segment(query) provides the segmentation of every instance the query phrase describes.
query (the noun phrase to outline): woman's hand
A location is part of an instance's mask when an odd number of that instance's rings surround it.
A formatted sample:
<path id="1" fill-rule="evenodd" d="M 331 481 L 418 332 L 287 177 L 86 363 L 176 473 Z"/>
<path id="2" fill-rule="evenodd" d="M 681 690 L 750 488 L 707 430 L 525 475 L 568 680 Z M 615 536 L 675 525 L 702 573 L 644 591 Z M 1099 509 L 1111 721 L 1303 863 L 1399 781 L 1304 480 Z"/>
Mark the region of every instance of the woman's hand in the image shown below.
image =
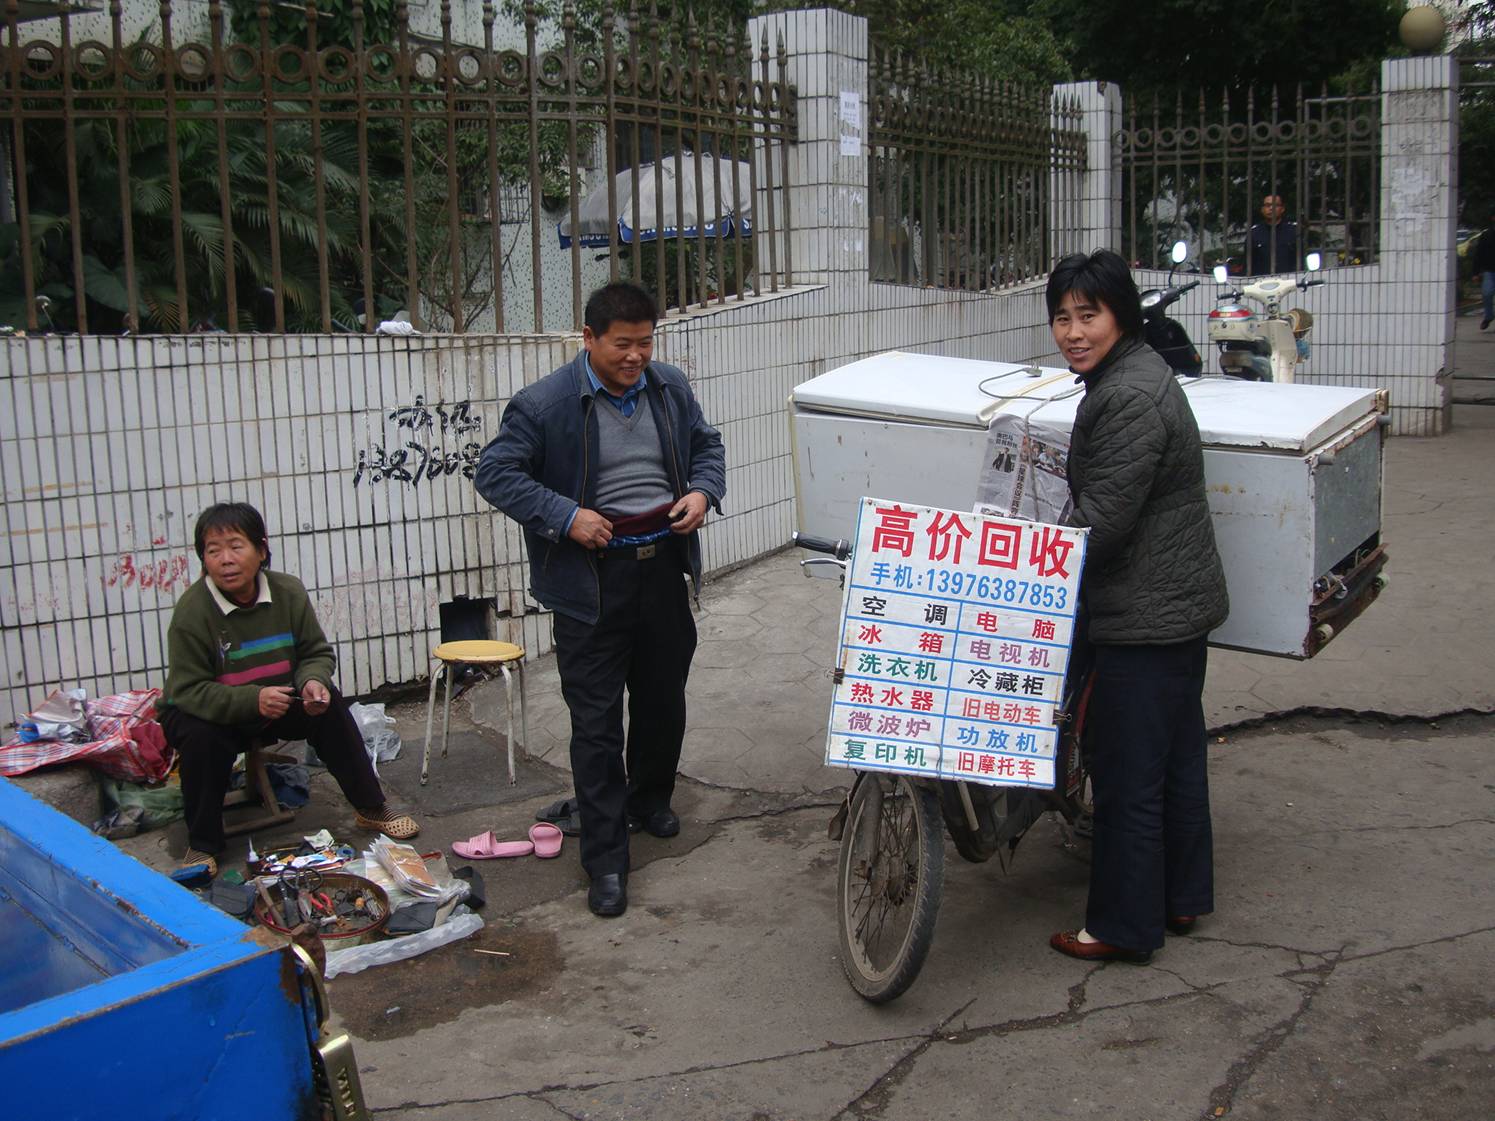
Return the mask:
<path id="1" fill-rule="evenodd" d="M 308 680 L 303 687 L 301 693 L 305 711 L 310 716 L 318 716 L 327 711 L 331 698 L 329 690 L 321 682 L 314 680 Z"/>
<path id="2" fill-rule="evenodd" d="M 288 712 L 295 694 L 290 686 L 271 686 L 260 688 L 258 698 L 258 709 L 261 716 L 270 720 L 278 720 Z"/>

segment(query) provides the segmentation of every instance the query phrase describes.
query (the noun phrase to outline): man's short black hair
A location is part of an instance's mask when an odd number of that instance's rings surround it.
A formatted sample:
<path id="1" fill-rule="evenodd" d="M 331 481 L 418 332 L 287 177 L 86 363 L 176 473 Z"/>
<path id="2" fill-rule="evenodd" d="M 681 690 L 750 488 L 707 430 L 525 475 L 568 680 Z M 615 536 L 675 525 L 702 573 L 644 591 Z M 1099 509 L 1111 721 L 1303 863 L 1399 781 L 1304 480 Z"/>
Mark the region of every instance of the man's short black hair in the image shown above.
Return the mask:
<path id="1" fill-rule="evenodd" d="M 635 323 L 646 321 L 657 325 L 659 315 L 656 302 L 649 292 L 634 283 L 621 281 L 602 286 L 590 295 L 584 310 L 584 324 L 597 337 L 603 335 L 614 322 Z"/>
<path id="2" fill-rule="evenodd" d="M 1088 255 L 1081 253 L 1067 255 L 1056 264 L 1048 281 L 1045 297 L 1051 326 L 1066 295 L 1073 291 L 1086 300 L 1104 305 L 1116 319 L 1123 335 L 1130 338 L 1140 337 L 1144 328 L 1139 292 L 1124 259 L 1112 250 L 1101 248 Z"/>
<path id="3" fill-rule="evenodd" d="M 263 567 L 269 568 L 270 562 L 270 551 L 265 524 L 262 516 L 256 508 L 246 503 L 230 502 L 215 504 L 204 510 L 197 521 L 194 531 L 194 543 L 196 552 L 200 560 L 204 558 L 206 537 L 209 532 L 226 530 L 240 532 L 252 542 L 264 548 L 266 557 Z"/>

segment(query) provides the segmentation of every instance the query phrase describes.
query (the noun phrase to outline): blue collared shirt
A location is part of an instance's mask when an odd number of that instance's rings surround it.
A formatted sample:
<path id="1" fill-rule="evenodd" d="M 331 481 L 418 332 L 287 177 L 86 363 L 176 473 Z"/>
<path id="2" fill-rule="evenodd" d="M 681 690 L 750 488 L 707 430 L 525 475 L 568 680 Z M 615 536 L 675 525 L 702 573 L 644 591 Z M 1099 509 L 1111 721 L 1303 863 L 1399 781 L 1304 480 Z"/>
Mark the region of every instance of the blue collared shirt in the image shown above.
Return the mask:
<path id="1" fill-rule="evenodd" d="M 630 418 L 636 408 L 639 395 L 647 384 L 647 371 L 642 371 L 636 383 L 627 390 L 621 397 L 615 396 L 606 389 L 594 371 L 588 353 L 584 352 L 585 369 L 592 388 L 594 392 L 618 408 L 623 418 Z"/>

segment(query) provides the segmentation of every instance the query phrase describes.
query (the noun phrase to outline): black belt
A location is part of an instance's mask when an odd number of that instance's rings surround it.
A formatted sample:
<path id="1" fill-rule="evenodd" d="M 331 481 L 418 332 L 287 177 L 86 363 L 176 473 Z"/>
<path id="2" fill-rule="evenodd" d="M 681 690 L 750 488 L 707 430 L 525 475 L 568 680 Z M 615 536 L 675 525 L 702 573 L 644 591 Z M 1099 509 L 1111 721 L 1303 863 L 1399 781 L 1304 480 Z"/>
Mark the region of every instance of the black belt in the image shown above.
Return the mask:
<path id="1" fill-rule="evenodd" d="M 597 551 L 598 559 L 611 559 L 645 561 L 664 555 L 672 543 L 672 539 L 663 539 L 657 542 L 636 546 L 627 546 L 619 548 L 605 548 Z"/>

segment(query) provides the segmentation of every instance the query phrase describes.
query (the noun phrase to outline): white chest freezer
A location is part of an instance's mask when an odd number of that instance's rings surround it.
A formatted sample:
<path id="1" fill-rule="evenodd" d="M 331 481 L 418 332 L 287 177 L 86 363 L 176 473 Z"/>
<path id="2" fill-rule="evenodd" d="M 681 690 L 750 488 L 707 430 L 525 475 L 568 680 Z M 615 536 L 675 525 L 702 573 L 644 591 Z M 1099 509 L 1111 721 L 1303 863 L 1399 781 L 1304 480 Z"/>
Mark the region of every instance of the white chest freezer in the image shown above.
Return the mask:
<path id="1" fill-rule="evenodd" d="M 1229 589 L 1232 614 L 1209 638 L 1213 645 L 1297 658 L 1310 657 L 1372 602 L 1382 586 L 1381 510 L 1385 394 L 1375 389 L 1254 383 L 1204 377 L 1181 381 L 1201 431 L 1208 499 Z M 868 496 L 968 510 L 1008 471 L 1032 488 L 1063 491 L 1063 456 L 1083 390 L 1067 370 L 892 352 L 842 366 L 793 389 L 790 406 L 799 529 L 814 536 L 851 538 L 858 498 Z"/>

